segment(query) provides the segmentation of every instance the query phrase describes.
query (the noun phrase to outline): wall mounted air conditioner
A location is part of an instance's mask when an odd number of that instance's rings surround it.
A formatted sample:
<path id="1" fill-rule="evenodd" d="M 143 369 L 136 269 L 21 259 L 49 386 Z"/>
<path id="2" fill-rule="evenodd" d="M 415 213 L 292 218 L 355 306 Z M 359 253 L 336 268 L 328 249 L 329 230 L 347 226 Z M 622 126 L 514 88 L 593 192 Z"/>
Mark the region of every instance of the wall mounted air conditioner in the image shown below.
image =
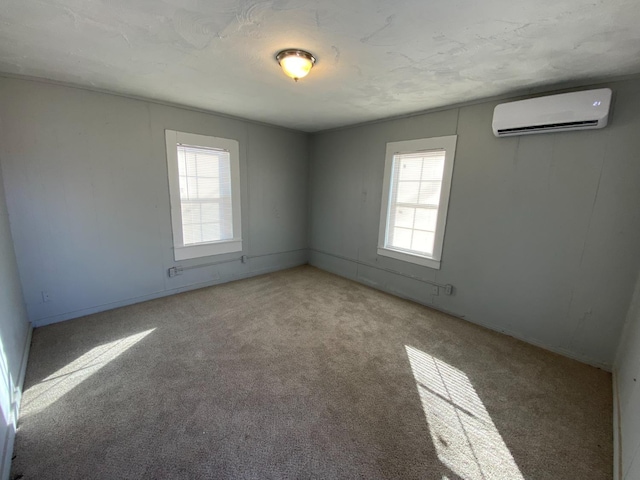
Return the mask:
<path id="1" fill-rule="evenodd" d="M 612 93 L 609 88 L 582 91 L 560 94 L 500 104 L 495 107 L 492 125 L 495 136 L 500 137 L 563 131 L 593 129 L 603 128 L 607 125 Z"/>

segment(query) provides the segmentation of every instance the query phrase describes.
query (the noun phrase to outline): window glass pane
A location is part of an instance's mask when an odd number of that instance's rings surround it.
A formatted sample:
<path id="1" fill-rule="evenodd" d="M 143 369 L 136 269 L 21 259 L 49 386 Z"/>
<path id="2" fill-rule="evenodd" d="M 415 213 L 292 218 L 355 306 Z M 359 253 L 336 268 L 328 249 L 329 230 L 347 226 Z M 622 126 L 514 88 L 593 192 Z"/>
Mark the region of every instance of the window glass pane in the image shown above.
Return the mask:
<path id="1" fill-rule="evenodd" d="M 422 164 L 423 163 L 422 158 L 405 158 L 401 155 L 396 155 L 396 161 L 400 161 L 398 176 L 400 181 L 413 180 L 420 180 L 421 176 Z"/>
<path id="2" fill-rule="evenodd" d="M 393 226 L 400 227 L 409 228 L 413 228 L 414 218 L 414 213 L 415 209 L 408 207 L 397 207 L 395 210 L 395 214 L 391 221 Z"/>
<path id="3" fill-rule="evenodd" d="M 422 180 L 428 181 L 431 180 L 441 180 L 443 176 L 444 166 L 445 160 L 444 151 L 436 156 L 429 156 L 425 158 L 423 167 L 422 172 Z"/>
<path id="4" fill-rule="evenodd" d="M 219 223 L 221 219 L 220 210 L 220 206 L 219 202 L 212 202 L 210 203 L 204 203 L 200 205 L 201 211 L 201 218 L 203 223 Z"/>
<path id="5" fill-rule="evenodd" d="M 415 251 L 420 252 L 427 255 L 432 255 L 433 251 L 434 241 L 434 232 L 430 232 L 417 230 L 414 229 L 411 249 Z"/>
<path id="6" fill-rule="evenodd" d="M 393 228 L 393 235 L 390 241 L 390 244 L 392 247 L 404 249 L 411 249 L 412 231 L 411 229 L 399 228 Z"/>
<path id="7" fill-rule="evenodd" d="M 180 198 L 188 198 L 187 195 L 187 180 L 185 176 L 179 176 L 179 178 Z"/>
<path id="8" fill-rule="evenodd" d="M 200 154 L 196 156 L 197 160 L 197 173 L 198 177 L 203 178 L 216 178 L 219 176 L 220 162 L 220 158 L 218 154 Z"/>
<path id="9" fill-rule="evenodd" d="M 202 242 L 209 242 L 216 241 L 220 239 L 220 223 L 204 223 L 201 225 L 202 233 Z"/>
<path id="10" fill-rule="evenodd" d="M 440 196 L 441 186 L 441 181 L 434 182 L 433 180 L 428 182 L 421 182 L 420 187 L 419 199 L 418 203 L 425 205 L 438 205 Z"/>
<path id="11" fill-rule="evenodd" d="M 437 209 L 418 208 L 416 209 L 414 226 L 415 229 L 430 231 L 434 232 L 436 228 L 437 216 Z"/>
<path id="12" fill-rule="evenodd" d="M 202 233 L 200 224 L 186 224 L 188 225 L 183 224 L 183 239 L 185 245 L 190 244 L 198 243 L 202 242 Z"/>
<path id="13" fill-rule="evenodd" d="M 397 189 L 396 202 L 401 203 L 409 203 L 413 204 L 418 203 L 419 196 L 420 182 L 406 182 L 400 181 L 397 185 Z"/>
<path id="14" fill-rule="evenodd" d="M 214 199 L 219 198 L 220 194 L 220 182 L 218 178 L 207 178 L 197 177 L 197 183 L 198 199 Z"/>
<path id="15" fill-rule="evenodd" d="M 185 192 L 181 191 L 181 199 L 186 200 L 197 199 L 198 197 L 197 191 L 198 193 L 197 177 L 185 177 L 186 188 Z"/>
<path id="16" fill-rule="evenodd" d="M 220 158 L 219 164 L 218 175 L 220 179 L 220 195 L 231 195 L 231 166 L 230 157 L 227 153 L 225 156 Z"/>
<path id="17" fill-rule="evenodd" d="M 177 154 L 178 158 L 178 168 L 179 176 L 183 177 L 187 175 L 186 170 L 185 157 L 186 155 L 184 149 L 178 148 Z"/>
<path id="18" fill-rule="evenodd" d="M 184 175 L 197 175 L 197 165 L 196 156 L 192 150 L 193 149 L 187 149 L 184 147 L 182 147 L 185 157 L 185 168 Z M 179 149 L 180 151 L 180 146 Z"/>
<path id="19" fill-rule="evenodd" d="M 200 204 L 195 203 L 191 202 L 184 202 L 183 200 L 181 207 L 182 215 L 182 219 L 183 225 L 187 225 L 200 223 L 201 213 L 200 208 Z"/>
<path id="20" fill-rule="evenodd" d="M 219 208 L 220 215 L 221 221 L 221 239 L 228 239 L 233 238 L 232 208 L 231 196 L 226 196 L 221 198 Z"/>

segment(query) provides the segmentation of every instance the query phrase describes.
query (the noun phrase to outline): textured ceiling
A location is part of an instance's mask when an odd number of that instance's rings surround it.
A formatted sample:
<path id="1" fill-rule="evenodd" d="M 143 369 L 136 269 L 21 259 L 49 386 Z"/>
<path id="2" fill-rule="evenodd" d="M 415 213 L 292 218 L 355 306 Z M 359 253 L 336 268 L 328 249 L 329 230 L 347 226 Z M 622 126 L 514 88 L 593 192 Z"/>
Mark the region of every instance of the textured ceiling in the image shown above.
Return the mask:
<path id="1" fill-rule="evenodd" d="M 637 0 L 315 0 L 3 0 L 0 4 L 0 72 L 44 78 L 195 107 L 307 131 L 315 131 L 458 103 L 538 86 L 640 72 L 640 5 Z M 296 84 L 282 73 L 273 57 L 280 49 L 292 47 L 307 49 L 319 60 L 309 76 Z"/>

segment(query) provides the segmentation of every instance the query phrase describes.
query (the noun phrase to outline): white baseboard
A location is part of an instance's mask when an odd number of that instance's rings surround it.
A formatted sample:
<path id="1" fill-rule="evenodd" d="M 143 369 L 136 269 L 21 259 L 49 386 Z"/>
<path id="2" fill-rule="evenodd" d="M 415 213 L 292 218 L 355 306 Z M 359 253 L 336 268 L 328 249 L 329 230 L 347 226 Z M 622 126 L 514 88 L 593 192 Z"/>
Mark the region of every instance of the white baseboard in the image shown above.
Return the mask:
<path id="1" fill-rule="evenodd" d="M 0 451 L 2 451 L 2 457 L 0 460 L 0 479 L 7 480 L 10 478 L 11 463 L 19 414 L 20 404 L 22 397 L 23 388 L 31 342 L 33 328 L 30 324 L 28 330 L 23 350 L 17 384 L 11 386 L 11 391 L 9 419 L 8 427 L 4 438 L 0 440 Z"/>

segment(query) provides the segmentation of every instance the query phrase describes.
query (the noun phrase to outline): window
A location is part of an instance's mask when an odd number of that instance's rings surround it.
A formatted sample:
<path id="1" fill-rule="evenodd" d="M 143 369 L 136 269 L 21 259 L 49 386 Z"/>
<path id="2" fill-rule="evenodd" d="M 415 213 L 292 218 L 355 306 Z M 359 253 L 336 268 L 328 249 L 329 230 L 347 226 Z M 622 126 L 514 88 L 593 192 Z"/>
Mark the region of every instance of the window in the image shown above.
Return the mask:
<path id="1" fill-rule="evenodd" d="M 166 139 L 172 226 L 174 245 L 174 259 L 179 260 L 242 251 L 241 225 L 239 159 L 239 146 L 236 140 L 226 139 L 166 130 Z"/>
<path id="2" fill-rule="evenodd" d="M 457 136 L 449 136 L 387 143 L 378 250 L 378 254 L 430 267 L 439 269 L 442 251 L 447 211 Z"/>

